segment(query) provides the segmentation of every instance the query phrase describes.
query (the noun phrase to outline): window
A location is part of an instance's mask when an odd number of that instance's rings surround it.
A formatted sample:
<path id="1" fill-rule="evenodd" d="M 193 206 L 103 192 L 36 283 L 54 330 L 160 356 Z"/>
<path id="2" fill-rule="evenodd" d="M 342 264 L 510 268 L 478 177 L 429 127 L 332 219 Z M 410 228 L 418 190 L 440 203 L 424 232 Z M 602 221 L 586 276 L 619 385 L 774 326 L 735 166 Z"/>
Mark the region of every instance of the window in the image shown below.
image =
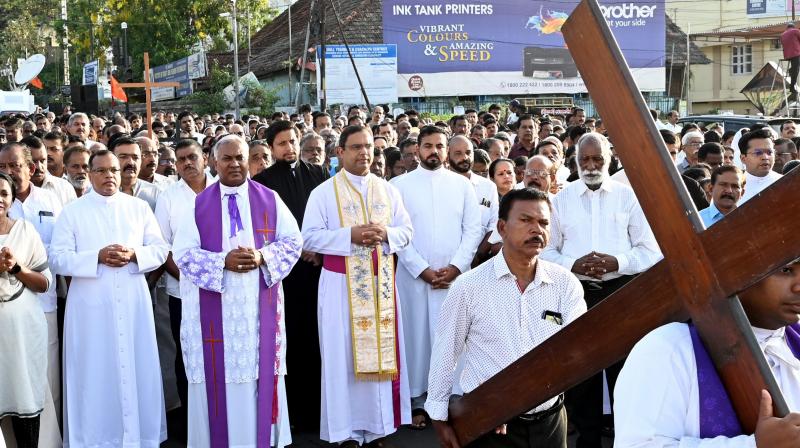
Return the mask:
<path id="1" fill-rule="evenodd" d="M 748 74 L 752 73 L 752 45 L 748 44 L 749 45 L 736 45 L 731 47 L 731 72 L 733 75 Z"/>

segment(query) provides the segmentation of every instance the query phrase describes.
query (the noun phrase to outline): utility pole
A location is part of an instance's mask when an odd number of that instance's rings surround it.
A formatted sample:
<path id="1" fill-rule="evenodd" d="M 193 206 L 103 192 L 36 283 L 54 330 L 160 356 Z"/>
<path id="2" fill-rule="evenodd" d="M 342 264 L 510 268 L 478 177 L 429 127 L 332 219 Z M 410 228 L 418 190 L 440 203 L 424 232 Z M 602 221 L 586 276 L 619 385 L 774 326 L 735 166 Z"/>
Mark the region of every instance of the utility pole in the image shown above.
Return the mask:
<path id="1" fill-rule="evenodd" d="M 238 30 L 237 9 L 236 0 L 232 0 L 233 29 L 234 45 L 233 53 L 234 57 L 234 80 L 235 102 L 234 101 L 235 109 L 235 119 L 240 119 L 239 84 L 239 76 L 238 43 Z"/>
<path id="2" fill-rule="evenodd" d="M 127 79 L 128 75 L 129 65 L 128 46 L 127 35 L 127 30 L 128 26 L 127 22 L 122 22 L 121 25 L 123 32 L 124 64 L 124 77 L 123 82 L 130 82 L 131 80 Z M 129 114 L 129 101 L 125 101 L 125 108 L 126 116 L 130 115 Z M 144 76 L 148 76 L 149 80 L 149 73 Z"/>
<path id="3" fill-rule="evenodd" d="M 320 103 L 320 107 L 321 111 L 327 111 L 327 106 L 326 79 L 325 80 L 326 72 L 325 58 L 326 50 L 326 45 L 325 22 L 326 18 L 325 13 L 325 4 L 323 0 L 318 3 L 319 7 L 320 33 L 320 52 L 317 56 L 318 60 L 320 60 L 320 90 L 321 94 Z"/>
<path id="4" fill-rule="evenodd" d="M 288 38 L 288 71 L 287 75 L 288 89 L 288 95 L 289 101 L 291 101 L 292 93 L 292 51 L 292 0 L 288 0 Z"/>
<path id="5" fill-rule="evenodd" d="M 298 87 L 296 90 L 294 102 L 297 109 L 299 110 L 300 95 L 304 79 L 307 60 L 309 43 L 311 28 L 311 24 L 315 17 L 315 0 L 311 0 L 309 11 L 309 17 L 303 50 L 303 54 L 300 77 Z"/>
<path id="6" fill-rule="evenodd" d="M 67 17 L 67 0 L 61 0 L 61 17 L 63 24 L 63 36 L 62 40 L 63 50 L 63 55 L 64 85 L 70 85 L 69 50 L 68 36 Z"/>

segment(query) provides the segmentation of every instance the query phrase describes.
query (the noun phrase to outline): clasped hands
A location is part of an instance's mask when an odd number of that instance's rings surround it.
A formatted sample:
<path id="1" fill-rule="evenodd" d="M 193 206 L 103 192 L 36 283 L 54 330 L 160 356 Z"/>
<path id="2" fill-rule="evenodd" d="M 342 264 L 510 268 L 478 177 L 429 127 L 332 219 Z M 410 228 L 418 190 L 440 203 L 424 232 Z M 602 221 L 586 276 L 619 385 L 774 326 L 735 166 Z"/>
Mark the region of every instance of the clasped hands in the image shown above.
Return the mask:
<path id="1" fill-rule="evenodd" d="M 119 244 L 113 244 L 100 249 L 98 256 L 98 262 L 110 267 L 122 267 L 131 262 L 136 262 L 136 258 L 135 251 L 132 249 Z"/>
<path id="2" fill-rule="evenodd" d="M 437 270 L 431 268 L 427 268 L 420 274 L 420 278 L 427 283 L 431 285 L 432 289 L 448 289 L 453 281 L 461 274 L 460 270 L 456 267 L 452 265 L 449 265 L 445 267 Z"/>
<path id="3" fill-rule="evenodd" d="M 367 247 L 375 247 L 380 245 L 383 241 L 387 241 L 387 231 L 385 226 L 381 224 L 370 223 L 351 227 L 351 243 Z"/>
<path id="4" fill-rule="evenodd" d="M 591 277 L 597 279 L 601 279 L 604 274 L 615 272 L 619 270 L 618 260 L 613 256 L 594 251 L 576 260 L 572 268 L 573 273 Z"/>
<path id="5" fill-rule="evenodd" d="M 241 273 L 245 273 L 250 271 L 256 269 L 264 263 L 263 255 L 257 249 L 244 247 L 239 246 L 228 253 L 225 258 L 225 269 L 234 272 Z"/>

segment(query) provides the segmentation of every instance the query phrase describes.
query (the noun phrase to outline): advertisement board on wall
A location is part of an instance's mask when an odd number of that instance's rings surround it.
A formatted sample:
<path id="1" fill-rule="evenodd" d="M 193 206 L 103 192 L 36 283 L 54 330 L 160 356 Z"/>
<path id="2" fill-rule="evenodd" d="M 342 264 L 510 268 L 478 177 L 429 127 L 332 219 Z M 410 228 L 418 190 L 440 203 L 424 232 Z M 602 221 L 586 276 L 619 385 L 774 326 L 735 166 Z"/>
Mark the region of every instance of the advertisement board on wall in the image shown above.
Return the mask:
<path id="1" fill-rule="evenodd" d="M 96 85 L 98 82 L 99 64 L 99 60 L 94 60 L 84 65 L 83 68 L 82 85 Z"/>
<path id="2" fill-rule="evenodd" d="M 790 18 L 791 16 L 792 0 L 746 0 L 746 14 L 748 18 L 756 18 L 779 17 Z M 795 0 L 795 9 L 800 12 L 800 0 Z"/>
<path id="3" fill-rule="evenodd" d="M 202 53 L 197 53 L 184 58 L 171 62 L 167 64 L 151 68 L 151 79 L 155 82 L 176 82 L 180 83 L 180 87 L 164 87 L 152 89 L 152 100 L 157 101 L 186 96 L 193 92 L 191 80 L 200 78 L 206 75 L 205 55 Z"/>
<path id="4" fill-rule="evenodd" d="M 561 27 L 577 4 L 577 0 L 490 0 L 470 2 L 446 3 L 439 0 L 383 0 L 383 21 L 384 43 L 397 45 L 398 67 L 398 97 L 554 93 L 578 93 L 586 90 L 560 32 Z M 601 8 L 640 89 L 646 91 L 664 91 L 665 22 L 664 0 L 637 0 L 615 2 L 601 0 Z"/>
<path id="5" fill-rule="evenodd" d="M 360 45 L 350 45 L 350 50 L 369 99 L 372 104 L 383 103 L 398 103 L 398 66 L 397 49 L 396 45 L 376 44 L 362 44 Z M 328 104 L 365 104 L 347 49 L 344 45 L 329 45 L 325 47 L 326 79 L 326 92 Z M 321 98 L 320 87 L 322 83 L 317 79 L 317 97 Z M 317 54 L 321 54 L 321 48 L 317 48 Z"/>

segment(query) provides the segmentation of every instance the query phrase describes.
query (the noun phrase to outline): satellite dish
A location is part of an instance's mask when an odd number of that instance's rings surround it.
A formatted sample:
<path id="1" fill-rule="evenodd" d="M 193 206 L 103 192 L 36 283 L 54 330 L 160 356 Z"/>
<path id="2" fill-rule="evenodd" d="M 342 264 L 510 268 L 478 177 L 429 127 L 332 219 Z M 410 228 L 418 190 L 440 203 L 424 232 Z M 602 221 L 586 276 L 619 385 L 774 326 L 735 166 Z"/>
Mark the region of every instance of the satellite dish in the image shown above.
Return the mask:
<path id="1" fill-rule="evenodd" d="M 15 73 L 14 80 L 17 85 L 23 85 L 34 79 L 41 71 L 44 67 L 45 63 L 45 56 L 41 54 L 34 54 L 25 60 L 20 65 Z"/>

